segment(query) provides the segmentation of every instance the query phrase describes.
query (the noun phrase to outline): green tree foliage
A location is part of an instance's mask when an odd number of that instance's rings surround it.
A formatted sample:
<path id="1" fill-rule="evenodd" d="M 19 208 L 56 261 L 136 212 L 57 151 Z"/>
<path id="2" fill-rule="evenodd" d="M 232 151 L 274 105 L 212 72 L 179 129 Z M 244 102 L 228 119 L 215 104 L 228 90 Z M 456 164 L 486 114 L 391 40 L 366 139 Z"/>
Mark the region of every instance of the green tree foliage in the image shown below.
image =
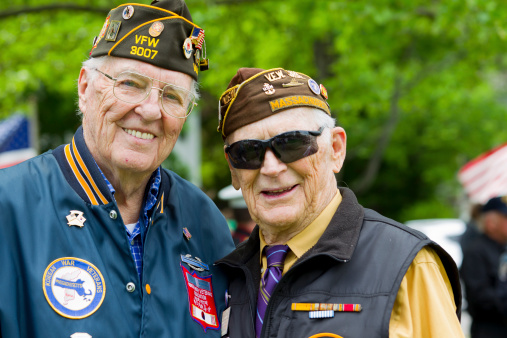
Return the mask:
<path id="1" fill-rule="evenodd" d="M 217 132 L 217 99 L 239 67 L 282 68 L 304 72 L 327 87 L 332 112 L 348 134 L 348 153 L 344 168 L 338 176 L 339 183 L 356 190 L 361 203 L 399 220 L 458 216 L 457 203 L 462 195 L 455 173 L 466 161 L 489 149 L 506 141 L 505 84 L 505 59 L 503 51 L 507 34 L 507 7 L 500 1 L 479 0 L 401 1 L 396 0 L 356 1 L 294 0 L 289 1 L 207 0 L 187 0 L 194 21 L 205 29 L 210 71 L 201 73 L 202 99 L 200 104 L 203 124 L 203 186 L 211 195 L 230 182 L 229 171 L 224 159 L 221 138 Z M 0 4 L 0 117 L 27 108 L 30 95 L 37 97 L 44 146 L 51 147 L 59 143 L 80 124 L 75 114 L 76 82 L 81 62 L 86 58 L 94 36 L 99 32 L 108 9 L 124 2 L 113 0 L 75 0 L 71 3 L 60 0 L 12 0 Z"/>

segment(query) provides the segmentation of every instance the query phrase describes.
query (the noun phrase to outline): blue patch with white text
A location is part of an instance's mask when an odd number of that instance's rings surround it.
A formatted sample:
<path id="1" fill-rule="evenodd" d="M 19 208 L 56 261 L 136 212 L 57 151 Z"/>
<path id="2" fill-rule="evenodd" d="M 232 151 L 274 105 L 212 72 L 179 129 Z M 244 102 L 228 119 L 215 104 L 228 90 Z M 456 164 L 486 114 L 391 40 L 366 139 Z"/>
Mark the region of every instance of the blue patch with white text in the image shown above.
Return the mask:
<path id="1" fill-rule="evenodd" d="M 71 257 L 62 257 L 51 262 L 45 270 L 42 281 L 44 294 L 50 306 L 59 314 L 64 317 L 74 319 L 79 319 L 87 317 L 94 313 L 101 305 L 104 299 L 106 288 L 102 274 L 94 265 L 82 259 Z"/>

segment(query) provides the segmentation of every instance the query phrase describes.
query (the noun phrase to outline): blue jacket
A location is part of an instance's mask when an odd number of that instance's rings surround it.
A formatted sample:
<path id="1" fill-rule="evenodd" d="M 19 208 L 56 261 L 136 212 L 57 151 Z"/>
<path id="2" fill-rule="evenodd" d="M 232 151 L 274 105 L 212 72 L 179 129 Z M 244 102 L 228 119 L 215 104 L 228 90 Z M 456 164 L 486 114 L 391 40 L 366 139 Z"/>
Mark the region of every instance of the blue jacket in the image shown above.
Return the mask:
<path id="1" fill-rule="evenodd" d="M 220 337 L 220 319 L 225 306 L 226 278 L 212 263 L 234 249 L 227 222 L 211 200 L 199 189 L 170 171 L 162 170 L 162 178 L 155 210 L 150 217 L 144 243 L 143 278 L 141 285 L 129 247 L 127 234 L 116 203 L 86 145 L 80 128 L 71 143 L 0 172 L 0 337 Z"/>

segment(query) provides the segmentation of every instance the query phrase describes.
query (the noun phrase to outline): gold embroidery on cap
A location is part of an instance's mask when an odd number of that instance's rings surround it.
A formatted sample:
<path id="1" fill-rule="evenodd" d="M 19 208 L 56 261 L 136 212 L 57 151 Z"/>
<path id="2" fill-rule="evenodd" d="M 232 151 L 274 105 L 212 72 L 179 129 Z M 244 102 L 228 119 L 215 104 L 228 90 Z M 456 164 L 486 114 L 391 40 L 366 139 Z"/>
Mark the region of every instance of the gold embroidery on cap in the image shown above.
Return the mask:
<path id="1" fill-rule="evenodd" d="M 309 96 L 290 96 L 270 101 L 269 102 L 272 112 L 282 109 L 286 109 L 287 107 L 298 106 L 308 106 L 318 108 L 323 110 L 330 115 L 330 110 L 326 103 L 316 98 Z"/>
<path id="2" fill-rule="evenodd" d="M 143 35 L 139 35 L 135 34 L 135 45 L 131 46 L 130 54 L 135 55 L 146 58 L 153 59 L 158 54 L 158 50 L 149 48 L 148 47 L 156 48 L 160 40 L 158 39 Z"/>
<path id="3" fill-rule="evenodd" d="M 227 104 L 235 97 L 237 92 L 238 86 L 234 86 L 222 94 L 222 96 L 220 100 L 223 106 Z"/>
<path id="4" fill-rule="evenodd" d="M 279 79 L 285 78 L 286 76 L 287 75 L 283 74 L 283 70 L 277 70 L 279 71 L 274 71 L 266 74 L 264 75 L 266 79 L 272 82 Z"/>

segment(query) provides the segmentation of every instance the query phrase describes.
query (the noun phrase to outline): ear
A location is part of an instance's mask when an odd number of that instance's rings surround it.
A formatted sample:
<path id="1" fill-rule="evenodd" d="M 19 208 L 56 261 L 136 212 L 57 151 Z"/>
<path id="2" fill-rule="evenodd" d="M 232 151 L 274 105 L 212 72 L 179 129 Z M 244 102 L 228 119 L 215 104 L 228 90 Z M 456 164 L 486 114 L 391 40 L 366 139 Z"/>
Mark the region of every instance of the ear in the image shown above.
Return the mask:
<path id="1" fill-rule="evenodd" d="M 233 187 L 237 190 L 241 189 L 240 188 L 239 179 L 238 179 L 236 170 L 230 163 L 229 158 L 228 160 L 228 155 L 225 151 L 226 146 L 224 144 L 224 155 L 229 167 L 231 174 L 231 182 Z"/>
<path id="2" fill-rule="evenodd" d="M 78 82 L 78 97 L 79 95 L 78 103 L 80 111 L 84 114 L 87 112 L 85 112 L 86 104 L 86 96 L 85 94 L 89 84 L 88 80 L 88 76 L 89 70 L 83 67 L 80 71 Z"/>
<path id="3" fill-rule="evenodd" d="M 332 159 L 333 163 L 332 167 L 334 173 L 339 173 L 343 165 L 346 154 L 346 134 L 344 129 L 340 127 L 335 127 L 331 129 L 332 154 Z"/>

